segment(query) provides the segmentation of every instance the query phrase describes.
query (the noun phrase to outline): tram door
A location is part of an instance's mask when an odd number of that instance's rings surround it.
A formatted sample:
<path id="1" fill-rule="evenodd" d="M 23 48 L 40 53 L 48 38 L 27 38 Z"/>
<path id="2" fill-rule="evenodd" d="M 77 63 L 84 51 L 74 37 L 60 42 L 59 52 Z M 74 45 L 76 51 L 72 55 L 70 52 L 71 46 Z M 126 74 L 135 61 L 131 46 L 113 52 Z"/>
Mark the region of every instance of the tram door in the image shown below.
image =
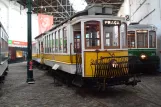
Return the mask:
<path id="1" fill-rule="evenodd" d="M 74 31 L 74 53 L 76 53 L 76 74 L 81 75 L 82 73 L 82 56 L 81 52 L 82 54 L 81 41 L 81 31 Z"/>

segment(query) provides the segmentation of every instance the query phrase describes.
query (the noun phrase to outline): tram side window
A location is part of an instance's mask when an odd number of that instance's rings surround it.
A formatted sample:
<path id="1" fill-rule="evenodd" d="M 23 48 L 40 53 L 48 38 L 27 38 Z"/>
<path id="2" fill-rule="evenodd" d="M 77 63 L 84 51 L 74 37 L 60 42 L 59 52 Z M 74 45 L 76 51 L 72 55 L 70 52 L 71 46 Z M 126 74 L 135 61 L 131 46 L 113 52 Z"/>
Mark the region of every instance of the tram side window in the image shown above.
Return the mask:
<path id="1" fill-rule="evenodd" d="M 85 23 L 85 45 L 86 49 L 100 48 L 101 47 L 100 44 L 100 36 L 101 38 L 100 33 L 100 22 L 96 21 L 89 21 Z"/>
<path id="2" fill-rule="evenodd" d="M 46 37 L 46 53 L 49 51 L 47 51 L 48 49 L 47 42 L 48 44 L 47 39 L 47 34 Z"/>
<path id="3" fill-rule="evenodd" d="M 56 31 L 55 34 L 56 35 L 55 38 L 56 36 L 55 43 L 55 52 L 58 53 L 58 49 L 59 43 L 58 45 L 59 40 L 58 42 L 58 35 Z"/>
<path id="4" fill-rule="evenodd" d="M 44 38 L 44 53 L 46 53 L 46 35 Z"/>
<path id="5" fill-rule="evenodd" d="M 149 48 L 156 48 L 156 32 L 154 31 L 149 31 Z"/>
<path id="6" fill-rule="evenodd" d="M 120 30 L 121 34 L 120 32 L 122 39 L 121 38 L 122 41 L 122 48 L 127 48 L 128 47 L 127 44 L 127 24 L 126 23 L 122 23 L 120 27 Z"/>
<path id="7" fill-rule="evenodd" d="M 61 32 L 61 30 L 58 31 L 59 37 L 59 53 L 62 53 L 63 49 L 63 36 Z"/>
<path id="8" fill-rule="evenodd" d="M 128 31 L 128 48 L 135 48 L 135 31 Z"/>
<path id="9" fill-rule="evenodd" d="M 46 54 L 48 51 L 48 39 L 46 34 Z"/>
<path id="10" fill-rule="evenodd" d="M 1 38 L 1 46 L 2 44 L 1 49 L 1 55 L 2 59 L 0 60 L 5 61 L 8 57 L 8 43 L 5 39 Z M 3 38 L 5 36 L 3 32 Z"/>
<path id="11" fill-rule="evenodd" d="M 49 35 L 47 35 L 47 53 L 49 53 Z"/>
<path id="12" fill-rule="evenodd" d="M 67 53 L 67 31 L 66 27 L 64 28 L 63 29 L 63 53 Z"/>
<path id="13" fill-rule="evenodd" d="M 55 50 L 55 36 L 53 32 L 52 37 L 52 51 L 54 54 Z"/>
<path id="14" fill-rule="evenodd" d="M 148 48 L 148 31 L 137 31 L 137 47 L 140 48 Z"/>
<path id="15" fill-rule="evenodd" d="M 47 36 L 45 36 L 45 53 L 47 53 Z"/>
<path id="16" fill-rule="evenodd" d="M 40 42 L 38 42 L 39 44 L 39 55 L 40 53 Z"/>
<path id="17" fill-rule="evenodd" d="M 48 35 L 48 53 L 50 53 L 50 35 Z"/>
<path id="18" fill-rule="evenodd" d="M 50 53 L 52 53 L 52 34 L 50 34 Z"/>
<path id="19" fill-rule="evenodd" d="M 119 26 L 104 26 L 104 40 L 105 48 L 111 48 L 109 47 L 116 48 L 120 45 L 119 42 L 119 28 L 120 30 Z"/>
<path id="20" fill-rule="evenodd" d="M 51 53 L 53 53 L 53 33 L 51 33 Z"/>
<path id="21" fill-rule="evenodd" d="M 52 41 L 53 43 L 52 39 L 53 41 L 52 35 L 51 33 L 50 36 L 50 53 L 52 53 Z"/>

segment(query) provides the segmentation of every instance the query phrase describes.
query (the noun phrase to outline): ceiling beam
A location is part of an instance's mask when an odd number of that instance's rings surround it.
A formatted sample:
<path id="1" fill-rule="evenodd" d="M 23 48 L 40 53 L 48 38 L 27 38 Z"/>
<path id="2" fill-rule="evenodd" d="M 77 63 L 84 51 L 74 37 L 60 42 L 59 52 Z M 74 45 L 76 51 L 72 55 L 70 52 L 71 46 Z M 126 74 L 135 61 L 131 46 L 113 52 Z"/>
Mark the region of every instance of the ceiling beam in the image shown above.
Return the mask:
<path id="1" fill-rule="evenodd" d="M 59 4 L 64 10 L 68 15 L 70 17 L 69 13 L 68 12 L 64 7 L 62 4 L 62 2 L 61 4 L 59 0 L 56 1 L 59 3 Z"/>
<path id="2" fill-rule="evenodd" d="M 44 6 L 34 7 L 32 8 L 54 8 L 59 6 L 52 6 L 46 5 L 48 6 Z M 68 7 L 72 5 L 61 5 L 64 6 L 68 6 Z"/>
<path id="3" fill-rule="evenodd" d="M 60 14 L 60 16 L 65 17 L 63 16 L 67 17 L 67 16 L 61 13 Z M 53 6 L 51 5 L 45 0 L 44 0 L 49 6 Z M 60 12 L 59 11 L 58 11 L 54 8 L 52 9 L 56 12 Z"/>

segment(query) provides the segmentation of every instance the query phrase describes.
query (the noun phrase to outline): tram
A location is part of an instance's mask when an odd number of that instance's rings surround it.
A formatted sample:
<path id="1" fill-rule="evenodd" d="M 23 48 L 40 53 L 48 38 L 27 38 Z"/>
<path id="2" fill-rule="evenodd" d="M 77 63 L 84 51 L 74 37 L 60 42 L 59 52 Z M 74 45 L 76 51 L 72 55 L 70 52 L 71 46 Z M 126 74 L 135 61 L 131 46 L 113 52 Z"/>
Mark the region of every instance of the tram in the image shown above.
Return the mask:
<path id="1" fill-rule="evenodd" d="M 157 28 L 153 25 L 141 24 L 135 23 L 131 23 L 128 27 L 128 49 L 128 54 L 131 56 L 137 56 L 139 59 L 138 64 L 139 62 L 138 68 L 141 70 L 137 72 L 146 73 L 150 73 L 155 72 L 159 70 L 160 63 L 160 59 L 158 55 L 157 54 L 157 41 L 156 30 Z"/>
<path id="2" fill-rule="evenodd" d="M 63 74 L 68 79 L 68 83 L 72 83 L 78 86 L 84 86 L 101 88 L 105 89 L 108 86 L 119 85 L 123 84 L 130 85 L 136 85 L 139 81 L 136 77 L 135 68 L 129 71 L 129 64 L 133 68 L 135 64 L 133 60 L 137 60 L 136 57 L 128 56 L 127 37 L 127 25 L 125 19 L 126 18 L 114 16 L 112 14 L 112 8 L 105 6 L 104 7 L 100 6 L 91 6 L 83 11 L 76 14 L 72 17 L 42 34 L 41 34 L 35 38 L 36 42 L 33 46 L 33 60 L 38 63 L 42 66 L 46 66 L 50 68 L 56 72 Z"/>
<path id="3" fill-rule="evenodd" d="M 4 79 L 4 77 L 7 73 L 8 67 L 8 38 L 9 38 L 6 31 L 3 26 L 1 22 L 0 23 L 0 81 L 1 83 Z"/>

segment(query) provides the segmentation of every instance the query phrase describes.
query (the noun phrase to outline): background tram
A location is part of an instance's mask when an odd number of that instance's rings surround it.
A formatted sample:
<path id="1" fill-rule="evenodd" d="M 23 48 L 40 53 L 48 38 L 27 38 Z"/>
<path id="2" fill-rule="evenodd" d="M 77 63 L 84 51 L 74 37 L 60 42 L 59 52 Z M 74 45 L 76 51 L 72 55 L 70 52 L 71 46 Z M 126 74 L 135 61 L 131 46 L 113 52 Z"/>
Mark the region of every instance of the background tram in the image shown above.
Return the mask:
<path id="1" fill-rule="evenodd" d="M 57 71 L 53 71 L 61 74 L 61 70 L 63 75 L 68 75 L 66 76 L 68 83 L 72 83 L 78 86 L 83 86 L 81 85 L 96 87 L 100 87 L 104 88 L 107 86 L 118 85 L 122 84 L 131 85 L 136 85 L 138 81 L 134 76 L 135 72 L 134 70 L 133 73 L 129 72 L 129 67 L 130 61 L 128 55 L 128 49 L 126 43 L 127 38 L 126 35 L 127 29 L 127 25 L 124 18 L 115 16 L 112 15 L 112 8 L 105 6 L 104 7 L 100 6 L 92 6 L 77 14 L 60 24 L 54 27 L 50 30 L 36 37 L 36 44 L 33 44 L 33 60 L 37 62 L 43 66 L 47 66 Z"/>
<path id="2" fill-rule="evenodd" d="M 139 70 L 140 70 L 139 72 L 145 73 L 158 71 L 159 70 L 160 62 L 159 56 L 157 56 L 157 40 L 156 31 L 156 27 L 152 25 L 148 25 L 142 24 L 133 23 L 128 26 L 128 49 L 128 54 L 131 56 L 137 56 L 139 57 L 139 61 L 136 63 L 140 63 L 138 65 Z"/>
<path id="3" fill-rule="evenodd" d="M 7 33 L 4 28 L 2 24 L 1 23 L 0 21 L 0 81 L 2 81 L 3 80 L 5 75 L 7 74 L 6 70 L 8 70 L 8 37 Z"/>

